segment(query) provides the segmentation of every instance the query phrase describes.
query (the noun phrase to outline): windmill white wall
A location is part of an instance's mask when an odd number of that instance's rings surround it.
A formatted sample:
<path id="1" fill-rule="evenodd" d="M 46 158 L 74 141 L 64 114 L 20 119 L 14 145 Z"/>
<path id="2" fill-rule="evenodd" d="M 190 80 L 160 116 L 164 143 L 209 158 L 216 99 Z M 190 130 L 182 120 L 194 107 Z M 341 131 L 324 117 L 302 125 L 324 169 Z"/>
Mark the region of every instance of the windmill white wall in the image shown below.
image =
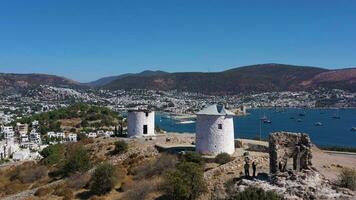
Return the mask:
<path id="1" fill-rule="evenodd" d="M 155 115 L 154 111 L 138 110 L 132 110 L 128 111 L 128 137 L 137 137 L 150 136 L 154 136 L 155 134 Z"/>
<path id="2" fill-rule="evenodd" d="M 229 154 L 233 154 L 235 150 L 234 136 L 234 132 L 233 113 L 224 109 L 220 111 L 216 108 L 218 106 L 214 105 L 198 113 L 197 112 L 196 135 L 196 151 L 202 154 L 213 155 L 219 154 L 224 152 Z"/>

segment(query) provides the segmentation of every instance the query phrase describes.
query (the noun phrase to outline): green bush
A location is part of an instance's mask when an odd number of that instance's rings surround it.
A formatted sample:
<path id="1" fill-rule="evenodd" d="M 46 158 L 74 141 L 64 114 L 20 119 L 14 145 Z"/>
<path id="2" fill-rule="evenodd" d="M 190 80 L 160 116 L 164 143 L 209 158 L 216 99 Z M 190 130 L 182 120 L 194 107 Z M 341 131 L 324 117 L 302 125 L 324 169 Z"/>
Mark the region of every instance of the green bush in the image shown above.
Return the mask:
<path id="1" fill-rule="evenodd" d="M 226 153 L 222 153 L 218 154 L 215 158 L 215 162 L 221 165 L 224 164 L 225 164 L 231 161 L 232 159 L 230 155 Z"/>
<path id="2" fill-rule="evenodd" d="M 341 172 L 338 177 L 339 182 L 340 186 L 348 188 L 352 190 L 356 190 L 356 171 L 355 169 L 347 168 L 343 168 Z"/>
<path id="3" fill-rule="evenodd" d="M 249 186 L 251 187 L 246 188 L 243 192 L 239 192 L 233 195 L 230 199 L 233 200 L 282 200 L 283 198 L 282 196 L 273 191 L 264 191 L 263 189 Z"/>
<path id="4" fill-rule="evenodd" d="M 114 187 L 117 181 L 117 176 L 115 167 L 113 165 L 106 163 L 100 165 L 96 168 L 92 177 L 92 183 L 90 189 L 92 193 L 98 195 L 102 195 L 107 193 L 111 191 Z"/>
<path id="5" fill-rule="evenodd" d="M 128 143 L 124 141 L 118 141 L 114 143 L 115 147 L 115 148 L 113 153 L 116 154 L 121 154 L 125 153 L 128 149 Z"/>
<path id="6" fill-rule="evenodd" d="M 168 172 L 165 176 L 167 194 L 171 196 L 174 200 L 193 200 L 198 198 L 206 189 L 206 185 L 205 181 L 203 177 L 203 171 L 201 165 L 191 162 L 183 162 L 178 165 L 176 169 Z"/>
<path id="7" fill-rule="evenodd" d="M 40 153 L 40 154 L 43 158 L 41 162 L 46 165 L 54 165 L 60 163 L 64 158 L 64 154 L 65 150 L 64 145 L 60 144 L 54 144 L 56 145 L 51 145 L 43 149 Z"/>
<path id="8" fill-rule="evenodd" d="M 191 151 L 189 151 L 183 156 L 183 160 L 187 162 L 191 162 L 199 164 L 199 165 L 203 165 L 205 163 L 204 160 L 204 159 L 199 153 Z"/>
<path id="9" fill-rule="evenodd" d="M 73 145 L 72 147 L 68 149 L 65 164 L 63 170 L 63 171 L 65 175 L 69 175 L 77 172 L 82 173 L 88 170 L 91 166 L 90 159 L 89 155 L 87 151 L 84 147 L 85 146 L 81 145 L 76 144 L 78 145 Z"/>

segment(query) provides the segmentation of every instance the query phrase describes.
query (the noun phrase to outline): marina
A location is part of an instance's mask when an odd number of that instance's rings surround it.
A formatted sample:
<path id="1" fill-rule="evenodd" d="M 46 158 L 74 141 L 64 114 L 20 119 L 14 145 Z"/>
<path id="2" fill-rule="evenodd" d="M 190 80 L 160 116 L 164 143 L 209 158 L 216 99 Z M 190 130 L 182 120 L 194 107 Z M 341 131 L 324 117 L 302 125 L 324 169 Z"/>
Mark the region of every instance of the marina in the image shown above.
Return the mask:
<path id="1" fill-rule="evenodd" d="M 356 109 L 352 108 L 348 109 L 338 109 L 337 111 L 334 109 L 309 109 L 289 108 L 281 110 L 272 108 L 263 108 L 259 109 L 248 109 L 248 115 L 234 117 L 235 138 L 247 138 L 254 139 L 258 138 L 261 130 L 261 138 L 266 140 L 269 133 L 277 131 L 287 131 L 308 133 L 316 145 L 327 146 L 345 146 L 356 147 L 356 136 L 355 132 L 356 118 Z M 157 113 L 156 118 L 160 120 L 156 120 L 157 126 L 166 131 L 170 132 L 191 133 L 195 133 L 195 127 L 194 116 L 184 119 L 185 121 L 178 120 L 173 117 L 167 117 L 167 114 L 161 113 Z M 337 119 L 333 117 L 337 115 Z"/>

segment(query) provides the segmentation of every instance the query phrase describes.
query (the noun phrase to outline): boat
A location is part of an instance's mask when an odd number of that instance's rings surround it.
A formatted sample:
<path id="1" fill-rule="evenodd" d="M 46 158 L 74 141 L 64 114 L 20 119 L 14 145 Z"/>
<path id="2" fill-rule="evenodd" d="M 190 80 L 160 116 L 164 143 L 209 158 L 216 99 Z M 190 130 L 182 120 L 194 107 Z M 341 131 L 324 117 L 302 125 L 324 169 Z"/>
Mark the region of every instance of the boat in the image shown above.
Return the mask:
<path id="1" fill-rule="evenodd" d="M 290 117 L 290 119 L 295 119 L 295 117 Z"/>
<path id="2" fill-rule="evenodd" d="M 265 114 L 264 116 L 259 119 L 263 121 L 268 119 L 266 116 Z"/>
<path id="3" fill-rule="evenodd" d="M 336 111 L 333 116 L 332 118 L 336 119 L 340 119 L 341 118 L 339 114 L 339 109 L 336 109 Z"/>
<path id="4" fill-rule="evenodd" d="M 352 131 L 356 131 L 356 127 L 352 127 L 351 130 Z"/>
<path id="5" fill-rule="evenodd" d="M 299 116 L 304 117 L 306 115 L 303 113 L 299 113 Z"/>
<path id="6" fill-rule="evenodd" d="M 322 126 L 324 125 L 320 122 L 317 122 L 313 124 L 316 126 Z"/>
<path id="7" fill-rule="evenodd" d="M 271 120 L 266 119 L 262 121 L 264 122 L 262 123 L 270 123 L 268 124 L 272 123 Z"/>
<path id="8" fill-rule="evenodd" d="M 196 122 L 192 120 L 191 120 L 187 121 L 179 121 L 178 124 L 191 124 Z"/>

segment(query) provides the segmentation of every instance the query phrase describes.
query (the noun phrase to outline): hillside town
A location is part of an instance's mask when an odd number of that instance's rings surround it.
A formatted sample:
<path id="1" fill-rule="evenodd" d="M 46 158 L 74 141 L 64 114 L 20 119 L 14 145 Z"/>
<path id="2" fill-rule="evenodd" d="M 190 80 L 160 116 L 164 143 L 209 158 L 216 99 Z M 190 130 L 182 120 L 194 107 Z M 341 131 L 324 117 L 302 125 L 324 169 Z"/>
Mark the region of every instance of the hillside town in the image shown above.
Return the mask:
<path id="1" fill-rule="evenodd" d="M 217 103 L 222 102 L 237 114 L 246 114 L 246 108 L 275 107 L 282 108 L 295 107 L 299 108 L 332 107 L 354 107 L 356 104 L 356 93 L 351 93 L 341 90 L 324 90 L 308 92 L 275 92 L 247 95 L 236 95 L 216 96 L 193 93 L 173 91 L 131 90 L 126 91 L 124 90 L 110 91 L 106 90 L 80 90 L 41 85 L 41 87 L 26 91 L 25 93 L 19 93 L 7 96 L 4 95 L 0 96 L 0 136 L 2 139 L 0 144 L 1 154 L 1 160 L 5 160 L 11 158 L 14 160 L 40 159 L 38 152 L 50 144 L 77 141 L 77 133 L 71 132 L 57 132 L 50 130 L 43 135 L 38 132 L 39 121 L 32 121 L 31 124 L 22 124 L 17 122 L 22 118 L 36 114 L 49 112 L 49 111 L 67 107 L 76 102 L 81 102 L 95 104 L 109 108 L 111 110 L 123 113 L 132 109 L 147 108 L 162 112 L 177 114 L 193 114 L 207 106 Z M 100 136 L 111 137 L 114 133 L 114 129 L 109 130 L 100 130 L 83 132 L 87 137 L 92 138 Z"/>
<path id="2" fill-rule="evenodd" d="M 212 104 L 195 113 L 197 117 L 196 126 L 196 137 L 183 134 L 165 134 L 158 131 L 155 126 L 155 110 L 146 105 L 145 109 L 141 107 L 127 109 L 127 125 L 126 134 L 117 135 L 114 131 L 106 131 L 102 130 L 94 132 L 82 133 L 87 138 L 92 138 L 92 143 L 109 142 L 117 139 L 122 142 L 139 143 L 133 155 L 140 154 L 145 158 L 155 157 L 162 153 L 189 155 L 192 149 L 206 160 L 213 158 L 217 159 L 221 155 L 225 156 L 226 161 L 222 161 L 221 165 L 210 165 L 203 174 L 206 182 L 207 192 L 203 192 L 194 199 L 224 199 L 228 197 L 224 184 L 232 177 L 241 179 L 230 186 L 233 190 L 242 191 L 246 188 L 257 186 L 268 192 L 273 191 L 276 196 L 282 195 L 284 199 L 351 199 L 355 197 L 352 190 L 335 188 L 312 164 L 316 164 L 318 168 L 323 169 L 328 167 L 320 167 L 318 163 L 321 162 L 318 158 L 314 158 L 312 154 L 318 152 L 313 145 L 308 135 L 303 133 L 279 132 L 271 133 L 267 145 L 265 141 L 253 141 L 234 138 L 234 123 L 233 118 L 236 114 L 222 104 Z M 14 127 L 8 124 L 1 126 L 1 150 L 0 154 L 2 162 L 9 163 L 20 161 L 39 161 L 46 158 L 41 156 L 39 152 L 53 145 L 79 142 L 79 134 L 49 131 L 43 136 L 37 130 L 41 122 L 36 120 L 28 124 L 16 123 Z M 25 193 L 14 194 L 6 199 L 22 199 L 32 195 L 36 196 L 41 187 L 36 191 L 31 189 Z M 125 155 L 128 157 L 119 157 L 111 161 L 115 163 L 124 162 L 132 157 Z M 121 198 L 123 194 L 110 193 L 109 195 L 117 195 Z M 349 165 L 344 161 L 338 164 Z M 111 156 L 107 152 L 105 156 Z M 149 192 L 155 191 L 150 188 Z"/>
<path id="3" fill-rule="evenodd" d="M 250 95 L 243 94 L 239 95 L 208 95 L 196 93 L 173 91 L 161 91 L 137 89 L 133 90 L 105 90 L 60 88 L 51 86 L 42 85 L 42 86 L 24 91 L 11 94 L 0 94 L 0 110 L 9 113 L 24 115 L 44 112 L 62 107 L 78 102 L 90 103 L 108 107 L 116 111 L 124 110 L 142 105 L 148 105 L 160 111 L 176 113 L 193 113 L 208 105 L 220 102 L 225 102 L 230 107 L 234 108 L 242 104 L 249 108 L 270 107 L 295 107 L 299 108 L 303 107 L 308 108 L 327 108 L 334 107 L 341 108 L 356 107 L 356 93 L 353 93 L 338 89 L 328 90 L 324 89 L 309 91 L 293 92 L 293 91 L 254 93 Z"/>

